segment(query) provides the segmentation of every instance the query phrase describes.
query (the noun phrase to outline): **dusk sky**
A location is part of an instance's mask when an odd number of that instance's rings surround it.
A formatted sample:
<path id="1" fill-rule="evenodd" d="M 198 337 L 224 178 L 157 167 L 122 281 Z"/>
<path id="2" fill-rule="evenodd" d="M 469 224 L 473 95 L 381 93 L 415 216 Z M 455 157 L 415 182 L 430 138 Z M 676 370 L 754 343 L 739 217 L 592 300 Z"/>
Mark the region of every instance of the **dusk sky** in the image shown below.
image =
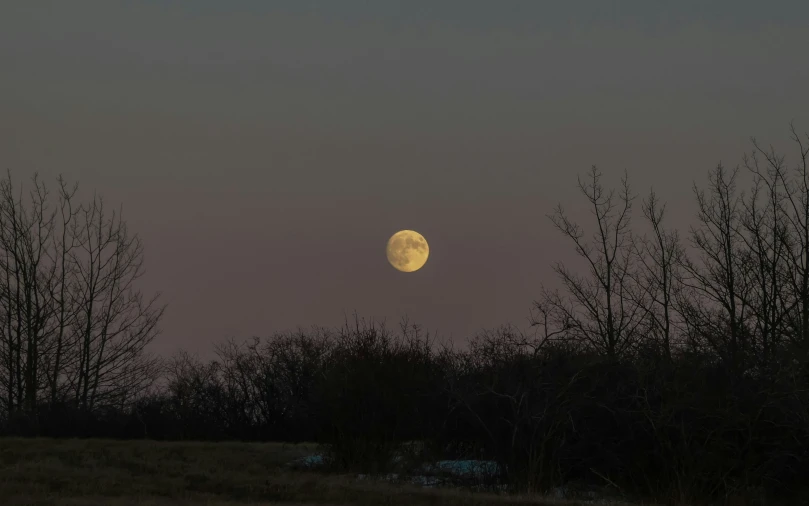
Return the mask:
<path id="1" fill-rule="evenodd" d="M 0 160 L 19 183 L 38 171 L 51 184 L 59 173 L 124 210 L 124 219 L 146 244 L 145 292 L 161 291 L 168 307 L 155 350 L 169 353 L 180 347 L 205 354 L 224 337 L 243 339 L 302 326 L 339 324 L 353 312 L 395 324 L 405 314 L 428 329 L 461 342 L 479 330 L 510 322 L 524 329 L 542 282 L 555 287 L 551 263 L 572 258 L 573 249 L 545 218 L 559 201 L 578 219 L 591 217 L 576 189 L 576 177 L 595 164 L 605 172 L 605 185 L 616 185 L 624 168 L 641 197 L 653 186 L 669 207 L 669 224 L 685 231 L 695 213 L 691 183 L 704 184 L 707 172 L 720 161 L 734 167 L 749 148 L 750 135 L 795 157 L 789 142 L 789 121 L 801 132 L 809 130 L 809 1 L 790 1 L 451 1 L 319 1 L 34 1 L 4 1 L 0 7 Z M 408 274 L 393 269 L 385 257 L 385 241 L 401 228 L 419 231 L 430 244 L 430 258 L 422 269 Z M 637 212 L 637 231 L 645 230 Z"/>

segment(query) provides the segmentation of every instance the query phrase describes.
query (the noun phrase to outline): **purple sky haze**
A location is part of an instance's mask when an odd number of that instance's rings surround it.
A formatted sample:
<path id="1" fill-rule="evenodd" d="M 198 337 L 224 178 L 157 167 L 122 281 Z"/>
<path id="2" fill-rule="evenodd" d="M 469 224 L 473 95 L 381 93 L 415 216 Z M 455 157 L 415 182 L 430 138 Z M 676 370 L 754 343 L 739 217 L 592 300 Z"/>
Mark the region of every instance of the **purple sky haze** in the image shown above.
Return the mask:
<path id="1" fill-rule="evenodd" d="M 619 2 L 464 1 L 102 1 L 6 1 L 0 8 L 0 160 L 20 181 L 38 171 L 51 181 L 59 173 L 124 208 L 126 220 L 146 243 L 145 291 L 160 290 L 169 306 L 155 350 L 168 353 L 180 347 L 206 354 L 213 343 L 227 337 L 245 338 L 311 324 L 336 325 L 350 312 L 395 323 L 403 315 L 459 342 L 479 330 L 510 322 L 524 328 L 541 282 L 554 286 L 551 263 L 571 257 L 573 249 L 553 229 L 545 216 L 560 201 L 577 217 L 590 217 L 576 193 L 576 175 L 598 164 L 611 186 L 627 168 L 635 190 L 644 195 L 652 185 L 669 205 L 671 224 L 685 230 L 695 214 L 691 185 L 720 161 L 733 167 L 750 147 L 749 136 L 788 149 L 789 121 L 809 131 L 809 3 L 805 1 Z M 431 255 L 424 269 L 408 275 L 388 265 L 384 250 L 388 236 L 400 229 L 415 229 L 429 240 Z"/>

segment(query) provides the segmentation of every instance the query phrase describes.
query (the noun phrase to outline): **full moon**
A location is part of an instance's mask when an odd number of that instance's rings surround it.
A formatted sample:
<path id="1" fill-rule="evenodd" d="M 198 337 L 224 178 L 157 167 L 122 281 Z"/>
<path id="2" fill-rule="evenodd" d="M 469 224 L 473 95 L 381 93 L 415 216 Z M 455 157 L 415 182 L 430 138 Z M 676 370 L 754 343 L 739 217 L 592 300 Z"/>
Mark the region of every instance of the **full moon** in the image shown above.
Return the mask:
<path id="1" fill-rule="evenodd" d="M 427 242 L 423 236 L 417 232 L 410 230 L 402 230 L 391 236 L 387 243 L 386 252 L 389 263 L 398 270 L 404 272 L 413 272 L 423 267 L 427 260 L 429 255 L 429 247 Z"/>

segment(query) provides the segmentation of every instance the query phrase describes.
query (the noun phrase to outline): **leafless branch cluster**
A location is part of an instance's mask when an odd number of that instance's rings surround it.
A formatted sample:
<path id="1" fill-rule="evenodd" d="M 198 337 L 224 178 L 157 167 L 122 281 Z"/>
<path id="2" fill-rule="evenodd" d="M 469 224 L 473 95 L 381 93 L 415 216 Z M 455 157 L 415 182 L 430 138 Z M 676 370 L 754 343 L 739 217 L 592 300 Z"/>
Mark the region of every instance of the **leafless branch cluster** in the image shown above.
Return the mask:
<path id="1" fill-rule="evenodd" d="M 164 307 L 158 304 L 157 296 L 146 300 L 135 284 L 143 272 L 143 248 L 139 238 L 128 231 L 119 211 L 109 211 L 100 197 L 96 196 L 86 203 L 77 203 L 78 186 L 69 186 L 61 177 L 53 194 L 36 174 L 28 190 L 14 183 L 10 172 L 0 182 L 0 367 L 0 412 L 6 416 L 16 412 L 31 412 L 39 402 L 68 403 L 88 411 L 100 406 L 122 406 L 141 394 L 154 380 L 158 372 L 156 360 L 144 353 L 144 347 L 155 338 Z"/>
<path id="2" fill-rule="evenodd" d="M 688 241 L 685 245 L 677 232 L 664 226 L 665 208 L 653 189 L 642 203 L 642 213 L 650 233 L 634 235 L 629 227 L 634 198 L 625 173 L 619 191 L 604 189 L 601 171 L 593 166 L 585 182 L 579 178 L 579 188 L 594 216 L 594 234 L 588 237 L 584 227 L 570 219 L 560 204 L 550 218 L 556 229 L 569 239 L 588 269 L 579 273 L 559 262 L 554 268 L 563 286 L 553 291 L 542 288 L 542 297 L 535 303 L 533 323 L 540 329 L 541 339 L 570 341 L 609 357 L 628 356 L 654 347 L 670 359 L 673 353 L 709 351 L 728 367 L 738 372 L 759 370 L 786 352 L 805 354 L 809 346 L 809 173 L 807 169 L 809 137 L 799 135 L 792 125 L 792 138 L 797 148 L 796 162 L 790 171 L 784 156 L 778 155 L 772 147 L 765 151 L 754 138 L 752 152 L 744 157 L 744 166 L 754 179 L 749 193 L 738 191 L 740 166 L 730 171 L 720 164 L 709 174 L 707 189 L 693 185 L 697 205 L 696 224 L 690 228 Z"/>

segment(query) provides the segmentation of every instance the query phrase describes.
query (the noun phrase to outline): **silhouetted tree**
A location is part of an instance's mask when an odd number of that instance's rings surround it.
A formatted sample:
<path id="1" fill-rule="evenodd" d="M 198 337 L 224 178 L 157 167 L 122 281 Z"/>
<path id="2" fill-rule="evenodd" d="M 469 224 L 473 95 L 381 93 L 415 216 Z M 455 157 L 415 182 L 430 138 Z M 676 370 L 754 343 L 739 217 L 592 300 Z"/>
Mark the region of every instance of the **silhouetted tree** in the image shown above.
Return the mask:
<path id="1" fill-rule="evenodd" d="M 645 236 L 637 239 L 634 244 L 636 248 L 636 258 L 641 267 L 636 274 L 638 278 L 632 288 L 626 292 L 633 302 L 643 307 L 644 316 L 647 320 L 646 330 L 649 334 L 646 338 L 655 340 L 662 348 L 663 354 L 667 359 L 671 359 L 672 347 L 677 325 L 676 318 L 676 302 L 675 297 L 677 288 L 678 268 L 682 253 L 678 231 L 663 228 L 666 205 L 660 203 L 654 189 L 642 203 L 642 212 L 652 230 L 651 238 Z"/>
<path id="2" fill-rule="evenodd" d="M 578 188 L 587 200 L 595 217 L 597 230 L 591 241 L 586 240 L 583 228 L 568 217 L 560 203 L 550 218 L 555 227 L 574 243 L 576 253 L 586 262 L 587 275 L 579 275 L 560 262 L 553 267 L 564 287 L 564 293 L 543 289 L 541 298 L 535 305 L 540 317 L 533 322 L 566 339 L 572 339 L 611 357 L 617 357 L 629 351 L 639 338 L 638 331 L 643 321 L 642 305 L 630 301 L 628 293 L 632 288 L 635 251 L 630 225 L 632 204 L 635 197 L 631 192 L 627 175 L 623 176 L 620 194 L 612 190 L 606 192 L 601 182 L 601 172 L 593 165 L 586 183 L 578 177 Z"/>
<path id="3" fill-rule="evenodd" d="M 0 286 L 2 293 L 2 304 L 0 308 L 3 320 L 0 351 L 3 359 L 4 373 L 1 377 L 4 384 L 3 404 L 7 413 L 17 410 L 32 410 L 35 404 L 42 374 L 40 357 L 49 336 L 49 318 L 53 309 L 47 291 L 50 280 L 46 277 L 47 248 L 53 233 L 53 216 L 48 206 L 48 192 L 37 176 L 32 179 L 33 188 L 25 200 L 21 191 L 18 197 L 9 172 L 6 178 L 0 181 L 0 246 L 3 250 L 1 265 L 3 271 Z"/>
<path id="4" fill-rule="evenodd" d="M 684 273 L 683 284 L 688 290 L 687 298 L 682 301 L 689 309 L 683 313 L 689 318 L 689 323 L 731 369 L 740 370 L 744 368 L 744 357 L 749 336 L 746 326 L 749 307 L 745 304 L 749 281 L 749 264 L 742 260 L 744 243 L 740 233 L 742 197 L 737 193 L 737 182 L 738 168 L 728 172 L 720 163 L 709 176 L 708 193 L 694 185 L 694 190 L 698 206 L 698 225 L 691 227 L 691 242 L 698 258 L 684 254 L 682 264 Z"/>
<path id="5" fill-rule="evenodd" d="M 101 199 L 96 197 L 81 206 L 74 203 L 77 187 L 70 187 L 59 177 L 55 207 L 45 185 L 36 174 L 32 179 L 32 188 L 26 193 L 15 188 L 10 173 L 0 182 L 0 337 L 0 405 L 7 416 L 16 411 L 34 413 L 39 402 L 47 398 L 52 403 L 70 403 L 88 412 L 96 408 L 121 407 L 138 397 L 158 377 L 158 359 L 147 355 L 143 349 L 156 337 L 164 307 L 157 304 L 157 295 L 147 301 L 134 284 L 143 272 L 143 249 L 138 237 L 129 233 L 119 213 L 106 213 Z"/>
<path id="6" fill-rule="evenodd" d="M 784 168 L 779 159 L 767 168 L 762 168 L 755 150 L 750 157 L 745 156 L 744 163 L 754 176 L 754 183 L 750 195 L 743 203 L 743 213 L 740 221 L 741 237 L 745 247 L 739 254 L 741 261 L 746 263 L 750 286 L 741 296 L 753 319 L 751 337 L 751 358 L 755 365 L 768 365 L 782 342 L 784 336 L 789 334 L 788 323 L 799 303 L 799 298 L 790 285 L 790 257 L 795 245 L 795 241 L 789 227 L 789 216 L 787 212 L 788 193 L 784 185 Z"/>
<path id="7" fill-rule="evenodd" d="M 747 165 L 767 187 L 771 200 L 779 212 L 771 217 L 770 230 L 771 240 L 787 240 L 787 279 L 784 288 L 789 287 L 794 297 L 795 311 L 790 313 L 790 340 L 794 350 L 809 348 L 809 166 L 807 162 L 809 157 L 809 134 L 799 135 L 796 130 L 794 124 L 790 124 L 791 138 L 798 148 L 798 157 L 794 169 L 790 171 L 783 155 L 778 155 L 772 146 L 767 152 L 753 139 L 754 150 L 751 156 L 745 160 Z M 778 320 L 779 307 L 773 307 L 770 311 L 775 313 Z M 763 163 L 758 157 L 763 156 Z"/>

